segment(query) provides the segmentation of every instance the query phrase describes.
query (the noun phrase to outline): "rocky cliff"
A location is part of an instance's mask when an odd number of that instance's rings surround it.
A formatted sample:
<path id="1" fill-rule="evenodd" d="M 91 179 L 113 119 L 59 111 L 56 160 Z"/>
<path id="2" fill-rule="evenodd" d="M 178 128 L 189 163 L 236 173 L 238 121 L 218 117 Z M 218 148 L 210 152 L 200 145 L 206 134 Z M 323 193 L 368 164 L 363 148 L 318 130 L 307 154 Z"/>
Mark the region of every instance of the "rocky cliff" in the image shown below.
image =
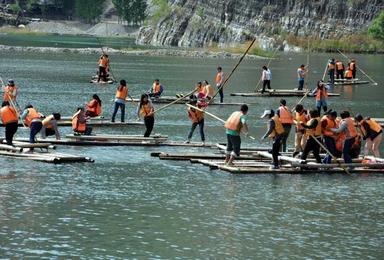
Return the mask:
<path id="1" fill-rule="evenodd" d="M 171 46 L 202 47 L 213 43 L 228 44 L 243 42 L 257 35 L 259 45 L 265 49 L 273 48 L 274 40 L 284 35 L 291 34 L 298 36 L 312 35 L 322 38 L 334 38 L 355 33 L 366 29 L 367 25 L 375 18 L 384 7 L 384 0 L 259 0 L 168 0 L 168 13 L 164 13 L 157 23 L 142 27 L 137 38 L 137 44 L 149 44 L 157 46 Z"/>

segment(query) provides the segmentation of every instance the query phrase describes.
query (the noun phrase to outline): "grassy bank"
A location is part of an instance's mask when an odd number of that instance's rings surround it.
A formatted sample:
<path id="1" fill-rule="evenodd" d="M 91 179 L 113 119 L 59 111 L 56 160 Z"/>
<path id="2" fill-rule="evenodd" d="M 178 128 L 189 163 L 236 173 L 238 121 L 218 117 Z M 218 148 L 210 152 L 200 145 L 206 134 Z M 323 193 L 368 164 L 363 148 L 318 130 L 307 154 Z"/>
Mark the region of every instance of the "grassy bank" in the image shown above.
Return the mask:
<path id="1" fill-rule="evenodd" d="M 315 37 L 300 37 L 292 35 L 285 36 L 284 39 L 291 45 L 302 47 L 303 49 L 307 49 L 309 43 L 309 47 L 311 51 L 324 52 L 337 52 L 338 49 L 346 52 L 355 53 L 384 53 L 384 42 L 374 39 L 370 36 L 365 34 L 356 34 L 354 35 L 346 36 L 336 39 L 322 39 Z"/>

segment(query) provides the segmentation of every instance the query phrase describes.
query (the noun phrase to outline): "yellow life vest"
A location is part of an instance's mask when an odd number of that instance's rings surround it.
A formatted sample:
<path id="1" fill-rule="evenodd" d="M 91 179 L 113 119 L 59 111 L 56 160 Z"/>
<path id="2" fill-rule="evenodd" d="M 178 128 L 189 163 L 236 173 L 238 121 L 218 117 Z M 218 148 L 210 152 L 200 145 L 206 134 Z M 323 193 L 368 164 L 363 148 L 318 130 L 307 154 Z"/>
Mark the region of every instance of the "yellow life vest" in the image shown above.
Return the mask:
<path id="1" fill-rule="evenodd" d="M 275 136 L 283 134 L 285 131 L 281 122 L 280 118 L 276 115 L 275 116 L 271 118 L 274 122 L 275 123 L 275 127 L 272 132 L 269 136 L 271 138 L 275 137 Z M 269 129 L 269 124 L 267 126 Z"/>
<path id="2" fill-rule="evenodd" d="M 317 126 L 314 129 L 310 129 L 306 128 L 306 135 L 308 136 L 312 136 L 317 137 L 321 136 L 322 132 L 321 126 L 321 122 L 320 117 L 315 117 L 317 118 L 313 118 L 308 121 L 307 126 L 311 125 L 314 120 L 317 120 L 318 122 Z"/>

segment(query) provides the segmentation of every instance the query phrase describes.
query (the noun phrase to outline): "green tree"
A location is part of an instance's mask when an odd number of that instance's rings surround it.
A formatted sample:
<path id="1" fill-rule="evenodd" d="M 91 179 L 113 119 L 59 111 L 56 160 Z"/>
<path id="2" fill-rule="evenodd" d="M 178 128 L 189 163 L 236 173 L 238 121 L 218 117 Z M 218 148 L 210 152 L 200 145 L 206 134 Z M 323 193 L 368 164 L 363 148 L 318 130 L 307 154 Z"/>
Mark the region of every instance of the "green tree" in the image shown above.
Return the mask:
<path id="1" fill-rule="evenodd" d="M 146 16 L 146 14 L 147 4 L 145 0 L 112 0 L 113 3 L 117 11 L 117 13 L 119 17 L 119 19 L 123 20 L 130 24 L 130 23 L 137 24 L 145 20 Z"/>
<path id="2" fill-rule="evenodd" d="M 89 23 L 93 23 L 99 20 L 102 13 L 105 0 L 76 0 L 75 7 L 76 15 L 84 20 Z"/>
<path id="3" fill-rule="evenodd" d="M 370 35 L 374 38 L 379 40 L 384 41 L 384 11 L 381 11 L 381 12 L 378 17 L 375 18 L 370 26 L 368 30 L 369 35 Z"/>

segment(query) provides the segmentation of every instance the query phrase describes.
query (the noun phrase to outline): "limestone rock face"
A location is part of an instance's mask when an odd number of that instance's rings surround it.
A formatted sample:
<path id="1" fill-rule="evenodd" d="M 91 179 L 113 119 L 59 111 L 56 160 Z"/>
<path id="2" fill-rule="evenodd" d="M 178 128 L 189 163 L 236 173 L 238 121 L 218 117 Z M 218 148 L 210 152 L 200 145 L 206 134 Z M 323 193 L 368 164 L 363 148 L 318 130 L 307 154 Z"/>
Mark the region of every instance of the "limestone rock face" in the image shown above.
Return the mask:
<path id="1" fill-rule="evenodd" d="M 273 39 L 280 35 L 289 33 L 299 36 L 309 35 L 324 38 L 335 38 L 354 33 L 366 28 L 369 24 L 379 13 L 384 5 L 384 0 L 350 0 L 346 1 L 338 0 L 217 0 L 168 0 L 169 10 L 155 25 L 148 25 L 141 28 L 137 38 L 137 43 L 159 46 L 200 47 L 216 43 L 220 45 L 230 45 L 248 40 L 256 36 L 261 47 L 268 49 L 274 46 Z"/>

